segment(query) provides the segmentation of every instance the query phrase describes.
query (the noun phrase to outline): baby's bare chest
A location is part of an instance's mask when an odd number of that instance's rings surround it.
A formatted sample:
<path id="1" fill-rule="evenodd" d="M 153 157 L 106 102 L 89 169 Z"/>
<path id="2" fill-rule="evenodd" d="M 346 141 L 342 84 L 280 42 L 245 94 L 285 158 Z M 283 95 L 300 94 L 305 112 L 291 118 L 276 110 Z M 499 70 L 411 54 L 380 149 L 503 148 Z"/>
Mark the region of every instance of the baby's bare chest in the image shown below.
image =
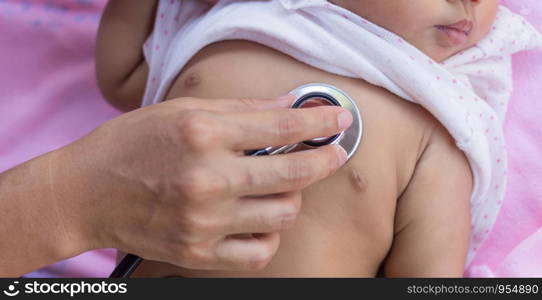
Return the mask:
<path id="1" fill-rule="evenodd" d="M 275 258 L 263 272 L 252 274 L 213 273 L 190 271 L 162 266 L 164 275 L 209 276 L 372 276 L 386 255 L 393 239 L 396 202 L 412 175 L 426 136 L 428 114 L 422 108 L 396 97 L 363 81 L 334 75 L 308 66 L 274 50 L 248 42 L 233 41 L 210 45 L 195 56 L 177 77 L 167 95 L 166 99 L 181 97 L 226 98 L 270 98 L 284 94 L 298 86 L 312 82 L 321 82 L 334 85 L 345 91 L 355 100 L 361 111 L 365 131 L 359 149 L 349 162 L 334 175 L 306 189 L 303 193 L 303 205 L 300 216 L 294 227 L 281 235 L 281 246 Z M 161 264 L 149 263 L 146 268 L 160 268 Z"/>

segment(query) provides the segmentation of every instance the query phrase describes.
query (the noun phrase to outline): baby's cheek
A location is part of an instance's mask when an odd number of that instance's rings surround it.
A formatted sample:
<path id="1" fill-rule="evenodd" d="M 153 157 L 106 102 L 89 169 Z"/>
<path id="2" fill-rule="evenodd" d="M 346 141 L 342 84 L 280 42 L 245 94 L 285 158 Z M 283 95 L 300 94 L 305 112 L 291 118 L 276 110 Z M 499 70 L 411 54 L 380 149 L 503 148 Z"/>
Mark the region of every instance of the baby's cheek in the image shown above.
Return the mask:
<path id="1" fill-rule="evenodd" d="M 473 43 L 476 43 L 484 37 L 490 31 L 495 20 L 496 15 L 498 10 L 498 0 L 488 0 L 486 1 L 482 1 L 476 9 L 476 27 L 472 35 Z"/>

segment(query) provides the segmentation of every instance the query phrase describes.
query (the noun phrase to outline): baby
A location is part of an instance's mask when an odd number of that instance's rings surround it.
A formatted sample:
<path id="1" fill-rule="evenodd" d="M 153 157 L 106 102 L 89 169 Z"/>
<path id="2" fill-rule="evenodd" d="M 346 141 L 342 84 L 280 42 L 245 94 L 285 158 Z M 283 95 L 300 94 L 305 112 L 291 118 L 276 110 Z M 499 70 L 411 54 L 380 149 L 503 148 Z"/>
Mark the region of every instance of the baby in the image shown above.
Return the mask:
<path id="1" fill-rule="evenodd" d="M 422 106 L 407 98 L 424 98 L 423 89 L 412 95 L 385 81 L 394 79 L 395 73 L 386 73 L 381 84 L 348 71 L 344 56 L 333 57 L 334 48 L 357 57 L 357 51 L 370 55 L 382 51 L 357 45 L 354 52 L 348 52 L 349 38 L 355 39 L 356 32 L 340 31 L 346 28 L 378 25 L 373 33 L 374 43 L 383 43 L 391 38 L 386 31 L 396 34 L 401 47 L 416 47 L 420 53 L 406 57 L 404 65 L 426 64 L 429 69 L 455 55 L 474 46 L 492 29 L 498 8 L 498 0 L 420 0 L 250 1 L 221 1 L 213 9 L 199 1 L 173 0 L 133 1 L 111 0 L 104 14 L 98 38 L 97 66 L 99 83 L 105 97 L 114 105 L 125 110 L 178 97 L 221 98 L 268 98 L 284 94 L 300 85 L 313 82 L 324 82 L 338 87 L 354 98 L 364 118 L 364 137 L 359 149 L 346 165 L 334 175 L 303 191 L 303 208 L 295 226 L 281 234 L 281 244 L 276 256 L 265 269 L 255 272 L 237 272 L 190 270 L 152 261 L 144 261 L 134 275 L 145 277 L 185 276 L 190 277 L 316 276 L 335 277 L 340 276 L 371 277 L 379 275 L 407 277 L 462 276 L 468 251 L 471 228 L 471 196 L 485 194 L 476 185 L 476 172 L 486 173 L 473 166 L 478 156 L 465 157 L 472 136 L 459 140 L 461 132 L 445 127 L 447 112 L 426 103 Z M 264 30 L 286 32 L 297 28 L 294 24 L 306 24 L 306 36 L 315 46 L 302 49 L 294 44 L 304 36 L 289 39 L 279 33 L 262 41 L 259 37 Z M 221 36 L 209 33 L 215 27 L 220 28 L 222 19 L 225 24 L 237 24 Z M 433 77 L 434 81 L 444 81 L 445 73 Z M 336 33 L 325 40 L 329 27 Z M 336 37 L 337 45 L 326 43 Z M 200 39 L 206 39 L 206 44 L 198 44 Z M 445 85 L 456 85 L 456 79 Z M 480 128 L 470 127 L 470 133 Z M 321 30 L 322 37 L 315 38 Z M 443 100 L 450 95 L 442 94 Z"/>

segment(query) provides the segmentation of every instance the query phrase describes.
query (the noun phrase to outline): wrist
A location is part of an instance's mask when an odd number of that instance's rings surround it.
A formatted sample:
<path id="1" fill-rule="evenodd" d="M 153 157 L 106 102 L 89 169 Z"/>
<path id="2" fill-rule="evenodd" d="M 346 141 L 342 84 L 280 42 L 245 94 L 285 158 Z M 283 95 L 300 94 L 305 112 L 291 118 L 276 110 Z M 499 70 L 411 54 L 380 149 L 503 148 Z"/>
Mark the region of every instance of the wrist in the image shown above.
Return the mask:
<path id="1" fill-rule="evenodd" d="M 63 245 L 62 254 L 68 257 L 87 251 L 101 248 L 105 248 L 100 235 L 101 231 L 98 227 L 99 223 L 95 221 L 96 216 L 100 215 L 96 210 L 98 206 L 95 200 L 92 182 L 91 167 L 93 165 L 87 163 L 88 158 L 82 153 L 77 153 L 78 141 L 52 153 L 49 160 L 50 184 L 51 197 L 54 199 L 55 206 L 63 234 Z"/>
<path id="2" fill-rule="evenodd" d="M 65 166 L 59 163 L 63 161 L 64 150 L 58 150 L 41 156 L 11 169 L 0 175 L 0 210 L 1 217 L 0 236 L 3 240 L 0 244 L 0 276 L 19 276 L 55 262 L 75 256 L 89 249 L 88 235 L 82 234 L 81 227 L 72 221 L 76 210 L 65 205 L 63 200 L 68 198 L 65 187 L 72 185 L 71 179 L 61 174 L 54 174 L 60 169 L 63 173 Z"/>

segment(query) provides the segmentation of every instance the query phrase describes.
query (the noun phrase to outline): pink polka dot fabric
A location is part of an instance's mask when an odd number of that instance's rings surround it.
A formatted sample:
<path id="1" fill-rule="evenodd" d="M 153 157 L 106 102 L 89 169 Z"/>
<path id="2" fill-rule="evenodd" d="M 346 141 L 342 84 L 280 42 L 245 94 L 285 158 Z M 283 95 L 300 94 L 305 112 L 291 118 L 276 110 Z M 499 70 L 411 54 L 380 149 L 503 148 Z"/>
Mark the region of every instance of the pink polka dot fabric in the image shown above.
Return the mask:
<path id="1" fill-rule="evenodd" d="M 542 120 L 539 115 L 542 110 L 542 91 L 540 83 L 542 76 L 542 48 L 513 55 L 513 69 L 514 87 L 504 125 L 508 156 L 507 188 L 504 201 L 498 217 L 488 236 L 464 274 L 470 277 L 542 277 L 542 186 L 540 178 L 542 178 Z M 502 0 L 501 3 L 522 16 L 535 26 L 538 30 L 542 32 L 542 0 Z"/>
<path id="2" fill-rule="evenodd" d="M 488 112 L 483 111 L 474 106 L 468 115 L 483 121 L 483 134 L 488 143 L 491 156 L 490 167 L 492 180 L 488 187 L 485 198 L 476 204 L 481 205 L 477 215 L 473 209 L 473 225 L 476 230 L 476 224 L 481 224 L 480 230 L 473 231 L 469 256 L 469 262 L 487 237 L 497 216 L 498 209 L 494 209 L 490 203 L 495 203 L 499 208 L 503 203 L 508 174 L 508 157 L 502 128 L 504 123 L 510 97 L 513 89 L 511 55 L 520 51 L 542 46 L 541 35 L 524 18 L 501 7 L 490 33 L 475 46 L 460 53 L 444 62 L 446 69 L 455 74 L 473 89 L 477 97 L 473 99 L 476 104 L 488 105 L 492 111 Z"/>
<path id="3" fill-rule="evenodd" d="M 276 49 L 312 66 L 340 75 L 363 79 L 375 85 L 383 87 L 405 99 L 421 105 L 430 112 L 445 126 L 456 141 L 457 146 L 464 151 L 469 161 L 474 178 L 474 188 L 471 199 L 472 233 L 467 261 L 468 265 L 490 232 L 503 201 L 507 174 L 507 157 L 502 125 L 512 87 L 511 54 L 542 45 L 542 37 L 526 20 L 504 7 L 500 7 L 498 16 L 491 32 L 475 46 L 462 52 L 439 64 L 398 36 L 342 8 L 323 0 L 303 1 L 290 0 L 254 2 L 224 0 L 212 8 L 197 1 L 161 0 L 154 31 L 144 48 L 151 75 L 142 105 L 149 105 L 161 101 L 175 77 L 192 56 L 205 46 L 220 40 L 242 39 L 254 41 Z"/>

